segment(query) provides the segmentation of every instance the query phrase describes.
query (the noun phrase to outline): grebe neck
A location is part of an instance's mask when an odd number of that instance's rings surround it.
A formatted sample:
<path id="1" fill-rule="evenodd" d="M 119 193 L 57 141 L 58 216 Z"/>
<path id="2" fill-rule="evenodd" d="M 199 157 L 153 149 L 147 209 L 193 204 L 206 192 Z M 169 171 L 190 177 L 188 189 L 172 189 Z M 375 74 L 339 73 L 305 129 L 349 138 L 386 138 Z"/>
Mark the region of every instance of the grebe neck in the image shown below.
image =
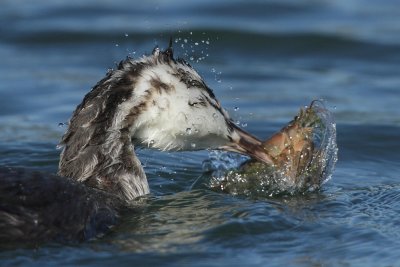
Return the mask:
<path id="1" fill-rule="evenodd" d="M 125 104 L 127 100 L 134 97 L 133 89 L 138 79 L 138 75 L 145 65 L 139 62 L 134 64 L 129 60 L 120 63 L 118 70 L 109 72 L 105 78 L 95 85 L 91 91 L 87 94 L 80 105 L 78 105 L 70 120 L 68 128 L 61 141 L 63 148 L 60 158 L 59 169 L 59 175 L 71 178 L 88 185 L 114 194 L 125 200 L 130 200 L 149 193 L 149 188 L 146 176 L 140 162 L 135 154 L 133 145 L 131 141 L 132 129 L 135 114 L 141 107 L 134 103 L 128 108 Z"/>

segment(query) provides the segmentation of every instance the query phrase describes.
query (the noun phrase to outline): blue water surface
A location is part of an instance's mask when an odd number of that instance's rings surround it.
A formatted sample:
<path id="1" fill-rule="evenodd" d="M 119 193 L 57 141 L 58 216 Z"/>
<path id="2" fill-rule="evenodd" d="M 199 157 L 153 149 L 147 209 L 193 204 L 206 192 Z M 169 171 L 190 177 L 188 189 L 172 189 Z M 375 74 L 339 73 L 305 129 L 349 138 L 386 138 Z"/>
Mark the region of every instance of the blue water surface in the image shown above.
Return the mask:
<path id="1" fill-rule="evenodd" d="M 43 1 L 2 0 L 0 11 L 0 164 L 53 173 L 57 171 L 59 152 L 55 147 L 66 128 L 58 124 L 67 122 L 72 112 L 92 86 L 122 59 L 127 56 L 138 57 L 151 51 L 155 45 L 166 48 L 170 35 L 174 40 L 175 54 L 186 59 L 197 69 L 238 124 L 263 139 L 291 120 L 300 107 L 309 104 L 312 99 L 324 99 L 337 120 L 339 159 L 334 175 L 320 193 L 253 200 L 201 189 L 190 189 L 193 182 L 203 174 L 202 162 L 208 158 L 208 151 L 165 153 L 143 149 L 137 152 L 145 167 L 152 192 L 142 210 L 125 214 L 111 232 L 96 240 L 72 245 L 46 244 L 34 249 L 18 248 L 0 251 L 0 266 L 292 266 L 400 266 L 400 106 L 400 8 L 397 0 L 373 1 L 369 0 L 303 1 L 281 0 L 256 1 L 131 1 L 125 0 Z"/>

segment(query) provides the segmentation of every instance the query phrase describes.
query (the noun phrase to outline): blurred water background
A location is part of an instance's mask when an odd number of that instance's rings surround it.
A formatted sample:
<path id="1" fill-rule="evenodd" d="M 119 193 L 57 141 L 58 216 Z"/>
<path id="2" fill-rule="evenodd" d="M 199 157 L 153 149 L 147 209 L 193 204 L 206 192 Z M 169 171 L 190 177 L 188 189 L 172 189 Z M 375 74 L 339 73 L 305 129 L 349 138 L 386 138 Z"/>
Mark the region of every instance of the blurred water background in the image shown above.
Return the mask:
<path id="1" fill-rule="evenodd" d="M 299 109 L 314 99 L 324 98 L 337 120 L 339 159 L 334 175 L 321 192 L 304 195 L 256 200 L 199 189 L 191 190 L 191 185 L 202 173 L 202 162 L 208 158 L 209 151 L 166 153 L 142 149 L 138 152 L 147 173 L 152 192 L 143 211 L 124 215 L 119 225 L 103 238 L 77 245 L 47 245 L 34 249 L 19 249 L 0 252 L 0 265 L 11 266 L 284 266 L 400 266 L 400 140 L 400 3 L 396 0 L 342 0 L 194 1 L 62 0 L 43 1 L 2 0 L 0 11 L 0 164 L 56 173 L 59 155 L 56 146 L 75 107 L 94 84 L 104 76 L 107 70 L 127 56 L 137 57 L 150 52 L 156 44 L 165 48 L 170 36 L 174 37 L 175 54 L 186 59 L 197 69 L 238 124 L 261 138 L 265 138 L 289 121 Z"/>

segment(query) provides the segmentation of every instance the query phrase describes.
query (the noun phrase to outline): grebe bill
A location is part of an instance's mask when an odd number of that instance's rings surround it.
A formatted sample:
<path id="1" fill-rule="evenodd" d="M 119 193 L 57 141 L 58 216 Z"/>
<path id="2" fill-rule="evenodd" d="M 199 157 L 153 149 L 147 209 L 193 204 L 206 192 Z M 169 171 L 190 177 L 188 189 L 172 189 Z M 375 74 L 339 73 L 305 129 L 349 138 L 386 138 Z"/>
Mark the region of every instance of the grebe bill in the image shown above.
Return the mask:
<path id="1" fill-rule="evenodd" d="M 77 107 L 69 122 L 68 128 L 60 143 L 63 147 L 59 164 L 59 175 L 71 178 L 90 186 L 112 193 L 127 201 L 149 193 L 149 187 L 143 168 L 134 151 L 134 146 L 143 146 L 164 150 L 176 150 L 223 149 L 246 154 L 261 161 L 272 163 L 271 159 L 260 146 L 261 141 L 236 126 L 222 107 L 212 91 L 197 72 L 185 60 L 173 58 L 172 41 L 165 51 L 160 51 L 156 46 L 151 55 L 135 60 L 128 58 L 120 63 L 117 69 L 109 71 L 106 76 L 94 86 Z"/>

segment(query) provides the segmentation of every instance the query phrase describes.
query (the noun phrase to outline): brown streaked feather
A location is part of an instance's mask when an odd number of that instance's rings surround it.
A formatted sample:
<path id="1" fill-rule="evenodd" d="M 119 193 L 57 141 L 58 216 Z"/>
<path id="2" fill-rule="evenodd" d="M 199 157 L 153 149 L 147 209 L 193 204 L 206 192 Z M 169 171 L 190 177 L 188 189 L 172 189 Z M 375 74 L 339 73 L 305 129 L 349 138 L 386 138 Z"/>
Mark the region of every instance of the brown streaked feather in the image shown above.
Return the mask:
<path id="1" fill-rule="evenodd" d="M 119 105 L 134 95 L 135 80 L 146 66 L 140 62 L 134 65 L 129 61 L 125 61 L 120 64 L 119 69 L 110 73 L 96 85 L 84 98 L 81 104 L 77 106 L 69 123 L 69 127 L 62 139 L 61 143 L 64 147 L 60 160 L 59 169 L 59 175 L 72 178 L 97 188 L 109 191 L 116 191 L 117 195 L 124 194 L 117 176 L 124 174 L 132 176 L 132 183 L 134 193 L 124 197 L 129 198 L 145 194 L 148 190 L 147 182 L 141 167 L 134 159 L 135 155 L 128 148 L 132 147 L 129 133 L 120 129 L 113 129 L 114 133 L 110 132 Z M 133 177 L 138 174 L 143 177 Z M 146 186 L 140 185 L 145 182 Z M 129 119 L 128 123 L 133 121 Z"/>

